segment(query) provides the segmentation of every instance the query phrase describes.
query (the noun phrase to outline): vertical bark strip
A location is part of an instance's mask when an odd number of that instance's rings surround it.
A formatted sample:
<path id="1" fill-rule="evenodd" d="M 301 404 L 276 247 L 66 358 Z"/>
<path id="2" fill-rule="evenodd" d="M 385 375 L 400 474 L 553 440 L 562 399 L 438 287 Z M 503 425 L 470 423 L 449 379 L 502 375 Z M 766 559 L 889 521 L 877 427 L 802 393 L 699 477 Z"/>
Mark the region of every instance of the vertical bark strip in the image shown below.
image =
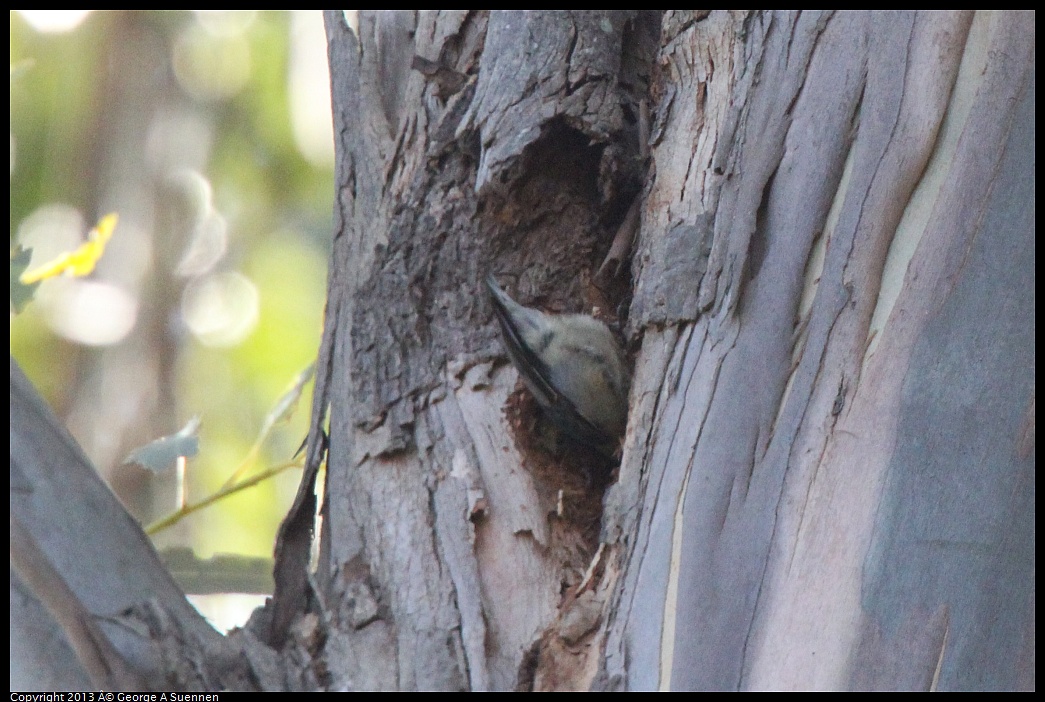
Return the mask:
<path id="1" fill-rule="evenodd" d="M 607 532 L 627 541 L 621 594 L 607 643 L 605 679 L 636 689 L 1017 688 L 1026 685 L 1034 638 L 1019 623 L 1033 618 L 1033 529 L 1033 456 L 1011 450 L 1033 413 L 1033 262 L 1012 252 L 1033 250 L 1033 22 L 1015 13 L 714 14 L 691 21 L 665 17 L 653 158 L 657 177 L 645 208 L 643 235 L 632 326 L 645 332 L 634 386 L 658 389 L 631 407 L 634 436 L 622 468 L 621 497 L 640 493 L 641 506 L 617 505 Z M 682 281 L 678 265 L 665 258 L 682 246 L 702 260 L 692 285 L 663 287 L 664 279 Z M 982 633 L 1001 608 L 1006 624 Z"/>

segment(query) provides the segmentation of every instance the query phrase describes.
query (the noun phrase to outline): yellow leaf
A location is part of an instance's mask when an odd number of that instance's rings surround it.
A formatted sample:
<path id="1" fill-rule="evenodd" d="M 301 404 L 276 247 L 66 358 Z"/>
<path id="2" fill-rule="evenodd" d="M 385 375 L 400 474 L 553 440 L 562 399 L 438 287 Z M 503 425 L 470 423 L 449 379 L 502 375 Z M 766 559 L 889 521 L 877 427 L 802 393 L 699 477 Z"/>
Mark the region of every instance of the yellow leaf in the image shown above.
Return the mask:
<path id="1" fill-rule="evenodd" d="M 74 276 L 81 277 L 90 274 L 103 254 L 107 243 L 112 235 L 118 220 L 117 213 L 110 213 L 101 219 L 97 225 L 88 233 L 88 240 L 74 251 L 64 253 L 53 260 L 23 274 L 19 279 L 21 283 L 26 285 L 67 272 Z"/>

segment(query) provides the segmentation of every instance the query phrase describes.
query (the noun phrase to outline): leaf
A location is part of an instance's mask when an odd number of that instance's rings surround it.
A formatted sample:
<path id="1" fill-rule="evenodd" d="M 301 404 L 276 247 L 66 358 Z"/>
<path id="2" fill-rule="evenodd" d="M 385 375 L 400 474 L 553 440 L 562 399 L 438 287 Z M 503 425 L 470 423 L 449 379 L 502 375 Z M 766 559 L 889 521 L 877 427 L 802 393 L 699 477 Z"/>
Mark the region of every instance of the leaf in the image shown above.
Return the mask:
<path id="1" fill-rule="evenodd" d="M 314 373 L 315 364 L 313 363 L 299 373 L 290 388 L 275 404 L 265 417 L 260 437 L 264 438 L 274 425 L 289 420 L 295 411 L 305 386 L 311 379 Z"/>
<path id="2" fill-rule="evenodd" d="M 17 244 L 10 260 L 10 301 L 16 313 L 20 313 L 34 296 L 39 283 L 24 284 L 20 278 L 29 265 L 33 249 L 25 249 Z"/>
<path id="3" fill-rule="evenodd" d="M 123 464 L 135 463 L 154 472 L 161 472 L 173 463 L 180 456 L 191 457 L 198 453 L 199 441 L 197 434 L 200 426 L 200 418 L 196 415 L 180 430 L 173 435 L 162 437 L 134 450 L 124 459 Z"/>
<path id="4" fill-rule="evenodd" d="M 259 455 L 263 444 L 277 424 L 289 420 L 296 409 L 304 388 L 314 375 L 315 364 L 313 363 L 299 373 L 288 390 L 279 399 L 265 417 L 256 439 L 246 457 L 225 482 L 222 489 L 227 489 L 234 485 L 245 475 Z"/>
<path id="5" fill-rule="evenodd" d="M 101 219 L 97 225 L 88 233 L 88 240 L 74 251 L 63 253 L 53 260 L 21 275 L 20 282 L 26 285 L 59 275 L 67 272 L 76 277 L 86 276 L 92 272 L 97 262 L 104 253 L 105 247 L 112 235 L 118 220 L 117 213 L 110 213 Z"/>

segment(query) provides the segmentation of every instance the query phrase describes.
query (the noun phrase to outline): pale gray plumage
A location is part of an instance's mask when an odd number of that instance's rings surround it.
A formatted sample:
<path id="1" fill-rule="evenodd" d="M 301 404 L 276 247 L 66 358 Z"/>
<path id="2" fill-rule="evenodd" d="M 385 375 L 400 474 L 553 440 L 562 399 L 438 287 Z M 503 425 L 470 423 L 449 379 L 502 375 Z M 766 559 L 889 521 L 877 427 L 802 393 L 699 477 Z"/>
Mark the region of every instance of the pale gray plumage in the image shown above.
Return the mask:
<path id="1" fill-rule="evenodd" d="M 505 349 L 526 384 L 552 421 L 574 438 L 612 456 L 618 447 L 626 426 L 629 377 L 623 353 L 614 335 L 605 324 L 587 315 L 579 314 L 554 315 L 518 304 L 489 276 L 486 282 L 501 329 Z"/>

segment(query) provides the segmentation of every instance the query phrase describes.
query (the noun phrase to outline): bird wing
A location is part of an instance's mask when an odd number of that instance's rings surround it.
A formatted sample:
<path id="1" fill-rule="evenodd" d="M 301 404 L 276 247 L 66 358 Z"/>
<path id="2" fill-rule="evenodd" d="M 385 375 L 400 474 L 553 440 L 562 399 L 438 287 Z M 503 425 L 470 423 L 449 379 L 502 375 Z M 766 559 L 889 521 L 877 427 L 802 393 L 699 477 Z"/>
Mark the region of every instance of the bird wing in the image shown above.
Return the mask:
<path id="1" fill-rule="evenodd" d="M 551 374 L 547 366 L 522 338 L 508 310 L 498 294 L 500 288 L 490 276 L 486 282 L 502 334 L 503 343 L 513 364 L 548 415 L 552 422 L 577 439 L 603 452 L 615 450 L 615 439 L 598 427 L 580 413 L 576 405 L 551 382 Z"/>

